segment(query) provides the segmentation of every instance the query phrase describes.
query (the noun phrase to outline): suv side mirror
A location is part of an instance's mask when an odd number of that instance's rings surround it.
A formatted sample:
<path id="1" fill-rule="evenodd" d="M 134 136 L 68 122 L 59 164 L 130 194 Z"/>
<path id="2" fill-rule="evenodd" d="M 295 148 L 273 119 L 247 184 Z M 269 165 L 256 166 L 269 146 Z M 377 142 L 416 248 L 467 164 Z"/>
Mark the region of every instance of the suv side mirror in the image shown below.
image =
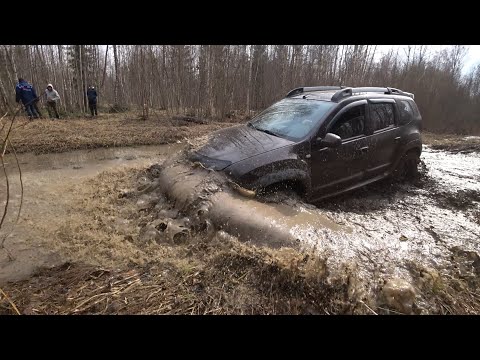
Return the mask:
<path id="1" fill-rule="evenodd" d="M 323 139 L 317 137 L 317 141 L 320 145 L 328 147 L 333 148 L 340 146 L 342 143 L 341 137 L 337 135 L 332 133 L 327 133 Z"/>

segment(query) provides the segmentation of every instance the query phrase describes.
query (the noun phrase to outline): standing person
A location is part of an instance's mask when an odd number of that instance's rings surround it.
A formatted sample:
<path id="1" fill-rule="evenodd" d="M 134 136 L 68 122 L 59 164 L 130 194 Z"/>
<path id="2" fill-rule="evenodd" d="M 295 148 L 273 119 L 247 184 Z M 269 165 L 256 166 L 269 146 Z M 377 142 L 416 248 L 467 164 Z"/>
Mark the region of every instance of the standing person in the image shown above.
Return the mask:
<path id="1" fill-rule="evenodd" d="M 90 86 L 87 91 L 87 95 L 91 116 L 93 117 L 98 115 L 97 110 L 97 95 L 98 97 L 96 90 L 93 86 Z"/>
<path id="2" fill-rule="evenodd" d="M 52 113 L 53 112 L 56 118 L 59 119 L 59 115 L 57 109 L 57 101 L 61 99 L 57 91 L 54 89 L 52 84 L 48 84 L 46 90 L 45 90 L 47 102 L 47 108 L 49 115 L 51 119 L 53 118 Z"/>
<path id="3" fill-rule="evenodd" d="M 25 108 L 30 120 L 41 117 L 41 116 L 35 103 L 38 99 L 37 95 L 35 91 L 34 87 L 25 80 L 23 78 L 19 78 L 16 87 L 16 102 L 18 103 L 21 101 Z"/>
<path id="4" fill-rule="evenodd" d="M 39 97 L 34 100 L 33 105 L 40 118 L 43 119 L 43 117 L 38 107 L 39 99 L 40 101 Z"/>

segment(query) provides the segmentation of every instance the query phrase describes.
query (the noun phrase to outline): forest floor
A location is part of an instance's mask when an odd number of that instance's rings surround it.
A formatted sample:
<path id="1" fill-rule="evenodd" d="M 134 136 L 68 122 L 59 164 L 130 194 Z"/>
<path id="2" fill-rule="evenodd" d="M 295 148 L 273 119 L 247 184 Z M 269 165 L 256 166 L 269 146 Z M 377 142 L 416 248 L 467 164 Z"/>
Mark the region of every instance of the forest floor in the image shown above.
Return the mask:
<path id="1" fill-rule="evenodd" d="M 131 115 L 101 115 L 96 119 L 39 120 L 31 122 L 21 119 L 16 123 L 12 137 L 22 170 L 25 195 L 21 217 L 15 228 L 15 213 L 20 201 L 13 157 L 7 157 L 7 167 L 14 196 L 10 200 L 13 206 L 1 236 L 9 235 L 0 254 L 0 314 L 382 314 L 413 313 L 426 314 L 480 314 L 480 297 L 478 293 L 480 208 L 477 169 L 480 138 L 424 133 L 424 141 L 428 148 L 423 159 L 427 168 L 422 178 L 413 185 L 376 185 L 324 204 L 317 209 L 298 201 L 292 203 L 293 208 L 333 219 L 339 224 L 347 224 L 354 230 L 343 237 L 331 237 L 331 233 L 325 232 L 325 239 L 333 243 L 338 240 L 363 243 L 354 256 L 363 259 L 356 265 L 349 261 L 334 271 L 333 261 L 322 255 L 289 247 L 273 248 L 243 241 L 223 231 L 209 231 L 208 227 L 189 237 L 167 236 L 169 227 L 181 218 L 169 200 L 157 194 L 145 198 L 145 189 L 155 182 L 157 165 L 181 151 L 183 142 L 240 121 L 213 122 L 163 116 L 145 121 Z M 407 284 L 391 276 L 385 268 L 390 262 L 409 274 L 411 282 Z M 372 265 L 369 293 L 362 292 L 363 286 L 366 264 Z M 151 236 L 153 224 L 165 232 L 165 236 Z M 4 202 L 5 184 L 0 183 L 0 203 Z M 381 246 L 390 245 L 398 257 Z M 171 219 L 168 224 L 156 221 L 160 218 Z M 404 226 L 400 235 L 396 226 Z M 349 254 L 345 249 L 337 248 L 343 254 Z"/>
<path id="2" fill-rule="evenodd" d="M 173 143 L 197 136 L 201 136 L 223 127 L 232 125 L 233 119 L 222 122 L 210 121 L 193 117 L 159 115 L 153 116 L 147 120 L 141 120 L 139 116 L 134 113 L 126 113 L 124 114 L 101 114 L 95 118 L 72 118 L 56 120 L 36 120 L 30 121 L 22 117 L 15 121 L 11 139 L 17 153 L 32 152 L 36 154 L 47 153 L 56 153 L 75 150 L 100 148 L 121 147 L 136 145 L 156 145 Z"/>

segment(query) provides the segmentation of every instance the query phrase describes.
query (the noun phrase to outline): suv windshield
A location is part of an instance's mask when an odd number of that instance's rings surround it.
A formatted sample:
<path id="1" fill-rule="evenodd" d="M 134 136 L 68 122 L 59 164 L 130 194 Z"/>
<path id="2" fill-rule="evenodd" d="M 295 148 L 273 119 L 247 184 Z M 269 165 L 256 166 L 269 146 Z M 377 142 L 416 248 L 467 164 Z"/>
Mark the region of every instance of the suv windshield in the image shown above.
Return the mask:
<path id="1" fill-rule="evenodd" d="M 324 116 L 335 104 L 330 102 L 313 100 L 293 99 L 284 99 L 272 105 L 257 116 L 257 117 L 249 123 L 258 130 L 277 136 L 291 139 L 295 141 L 299 140 L 306 136 L 319 122 Z"/>

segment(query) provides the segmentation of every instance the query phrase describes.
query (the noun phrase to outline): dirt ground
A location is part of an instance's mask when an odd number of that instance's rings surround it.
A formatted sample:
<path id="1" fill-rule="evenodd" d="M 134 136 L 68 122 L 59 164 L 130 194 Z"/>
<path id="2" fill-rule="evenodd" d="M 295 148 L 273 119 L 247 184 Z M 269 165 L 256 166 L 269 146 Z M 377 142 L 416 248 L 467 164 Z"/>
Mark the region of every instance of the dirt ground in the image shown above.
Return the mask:
<path id="1" fill-rule="evenodd" d="M 23 117 L 18 118 L 15 122 L 11 140 L 16 149 L 17 153 L 32 152 L 36 154 L 47 153 L 55 153 L 83 149 L 91 149 L 103 147 L 121 147 L 137 145 L 157 145 L 171 143 L 206 134 L 223 127 L 233 125 L 229 121 L 221 122 L 208 121 L 189 117 L 160 115 L 152 117 L 148 120 L 141 120 L 135 113 L 115 114 L 101 114 L 96 118 L 76 118 L 56 120 L 39 120 L 29 121 Z M 199 124 L 190 120 L 205 123 Z"/>
<path id="2" fill-rule="evenodd" d="M 455 153 L 463 153 L 480 152 L 480 136 L 468 136 L 464 135 L 444 134 L 436 134 L 427 132 L 423 132 L 422 136 L 424 143 L 431 147 L 432 149 L 437 150 L 444 150 Z"/>
<path id="3" fill-rule="evenodd" d="M 208 222 L 196 222 L 189 214 L 197 213 L 197 207 L 182 212 L 174 202 L 151 185 L 156 183 L 161 163 L 181 151 L 181 144 L 148 147 L 135 145 L 175 143 L 203 135 L 228 123 L 201 124 L 172 119 L 142 121 L 107 117 L 103 119 L 26 122 L 15 131 L 13 139 L 18 151 L 27 153 L 20 155 L 25 185 L 25 196 L 21 218 L 14 229 L 14 210 L 10 213 L 5 230 L 14 232 L 7 239 L 0 255 L 0 314 L 385 314 L 480 314 L 480 295 L 478 291 L 480 216 L 479 160 L 476 138 L 424 134 L 426 148 L 422 176 L 413 184 L 380 183 L 314 206 L 293 198 L 263 199 L 257 210 L 271 205 L 279 216 L 293 216 L 288 207 L 294 209 L 296 218 L 326 217 L 337 227 L 349 227 L 345 232 L 317 229 L 303 234 L 306 243 L 322 238 L 323 252 L 311 247 L 269 247 L 234 236 Z M 18 190 L 13 161 L 10 161 L 11 186 Z M 19 199 L 16 195 L 11 204 L 18 207 Z M 61 154 L 73 149 L 91 149 Z"/>

